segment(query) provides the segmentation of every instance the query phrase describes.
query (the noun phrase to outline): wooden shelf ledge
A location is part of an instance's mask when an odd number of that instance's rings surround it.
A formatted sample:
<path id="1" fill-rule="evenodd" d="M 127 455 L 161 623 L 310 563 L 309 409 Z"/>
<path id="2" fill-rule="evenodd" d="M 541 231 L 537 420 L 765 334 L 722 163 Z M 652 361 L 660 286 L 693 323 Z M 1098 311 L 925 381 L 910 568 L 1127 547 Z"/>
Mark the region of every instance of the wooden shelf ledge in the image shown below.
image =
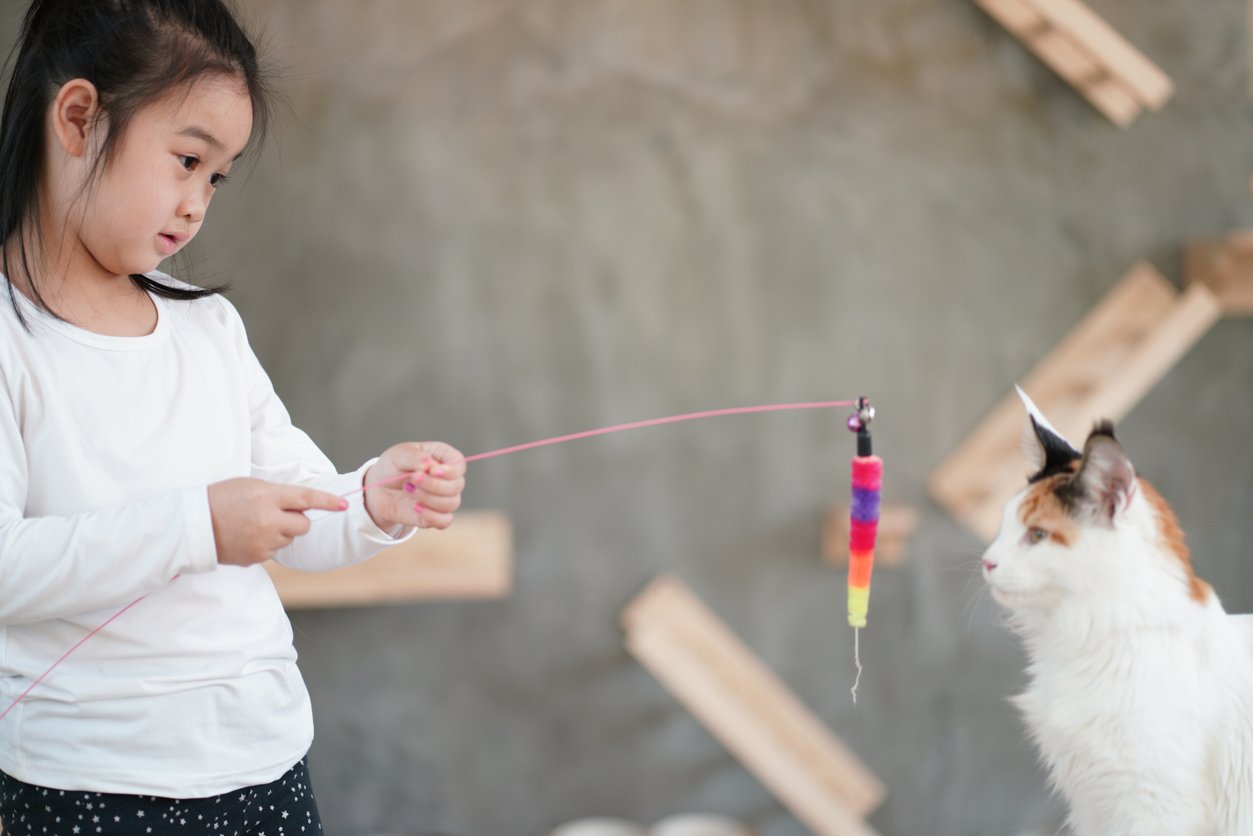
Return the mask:
<path id="1" fill-rule="evenodd" d="M 268 561 L 265 565 L 287 610 L 299 609 L 372 606 L 436 599 L 485 599 L 506 597 L 511 590 L 513 554 L 511 519 L 499 512 L 461 512 L 453 525 L 444 530 L 419 531 L 413 538 L 362 563 L 327 572 L 300 572 Z"/>

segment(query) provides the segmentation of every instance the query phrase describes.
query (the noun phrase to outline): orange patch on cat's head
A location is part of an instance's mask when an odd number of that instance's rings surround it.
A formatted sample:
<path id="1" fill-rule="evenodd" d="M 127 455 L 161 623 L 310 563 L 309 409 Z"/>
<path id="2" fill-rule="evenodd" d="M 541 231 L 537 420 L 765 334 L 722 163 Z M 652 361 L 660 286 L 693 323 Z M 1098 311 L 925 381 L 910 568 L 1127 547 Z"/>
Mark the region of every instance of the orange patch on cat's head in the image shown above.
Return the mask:
<path id="1" fill-rule="evenodd" d="M 1186 544 L 1184 532 L 1169 504 L 1154 487 L 1152 484 L 1140 477 L 1138 484 L 1155 515 L 1164 548 L 1176 558 L 1184 568 L 1189 587 L 1190 597 L 1199 602 L 1203 602 L 1211 591 L 1210 586 L 1196 576 L 1190 558 L 1190 550 Z"/>
<path id="2" fill-rule="evenodd" d="M 1050 540 L 1064 547 L 1070 546 L 1078 536 L 1078 526 L 1075 521 L 1068 513 L 1056 493 L 1056 489 L 1071 478 L 1071 474 L 1063 473 L 1040 480 L 1029 488 L 1019 505 L 1019 519 L 1027 529 L 1038 528 L 1048 532 Z"/>

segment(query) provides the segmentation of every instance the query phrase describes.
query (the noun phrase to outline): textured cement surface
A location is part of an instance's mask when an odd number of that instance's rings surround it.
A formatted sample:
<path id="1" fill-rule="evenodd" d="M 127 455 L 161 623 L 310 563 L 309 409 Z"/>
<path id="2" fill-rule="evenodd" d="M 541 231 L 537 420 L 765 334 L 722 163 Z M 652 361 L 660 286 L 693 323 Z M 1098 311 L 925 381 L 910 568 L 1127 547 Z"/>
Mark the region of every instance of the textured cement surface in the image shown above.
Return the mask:
<path id="1" fill-rule="evenodd" d="M 876 576 L 859 704 L 851 703 L 852 635 L 843 622 L 843 578 L 818 560 L 821 515 L 845 496 L 851 440 L 838 414 L 766 415 L 655 429 L 518 455 L 472 467 L 466 507 L 506 509 L 516 522 L 517 588 L 509 600 L 302 613 L 293 619 L 319 727 L 311 764 L 329 832 L 524 836 L 583 815 L 619 815 L 647 822 L 675 812 L 709 810 L 742 817 L 766 836 L 795 836 L 806 831 L 622 649 L 616 614 L 657 572 L 676 572 L 887 782 L 891 796 L 870 821 L 885 836 L 990 836 L 1054 832 L 1061 818 L 1007 697 L 1021 686 L 1023 659 L 974 573 L 981 546 L 926 498 L 925 477 L 974 424 L 1141 257 L 1179 279 L 1182 242 L 1252 224 L 1253 125 L 1243 2 L 1092 0 L 1091 5 L 1172 75 L 1178 92 L 1165 109 L 1118 131 L 967 0 L 359 0 L 268 0 L 245 5 L 266 36 L 290 105 L 250 177 L 236 177 L 220 195 L 184 276 L 232 281 L 255 346 L 294 416 L 344 469 L 405 438 L 442 438 L 472 453 L 566 432 L 692 410 L 766 402 L 873 396 L 890 500 L 915 504 L 924 516 L 903 568 Z M 1120 427 L 1136 464 L 1176 504 L 1203 574 L 1233 610 L 1253 610 L 1253 444 L 1253 321 L 1217 325 Z"/>

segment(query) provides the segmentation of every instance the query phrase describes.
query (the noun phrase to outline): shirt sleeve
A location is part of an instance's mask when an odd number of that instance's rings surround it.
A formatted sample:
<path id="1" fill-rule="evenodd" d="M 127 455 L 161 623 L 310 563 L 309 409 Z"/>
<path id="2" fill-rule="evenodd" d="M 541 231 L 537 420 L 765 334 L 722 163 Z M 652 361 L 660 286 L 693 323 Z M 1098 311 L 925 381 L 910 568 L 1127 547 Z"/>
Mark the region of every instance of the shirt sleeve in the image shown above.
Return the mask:
<path id="1" fill-rule="evenodd" d="M 292 424 L 289 414 L 248 342 L 242 321 L 231 307 L 236 344 L 248 383 L 251 415 L 252 477 L 271 482 L 306 486 L 337 495 L 351 494 L 347 512 L 309 511 L 310 530 L 276 555 L 276 561 L 291 568 L 309 571 L 325 571 L 363 561 L 411 536 L 414 528 L 385 532 L 376 525 L 366 510 L 361 492 L 364 476 L 375 460 L 368 461 L 355 471 L 341 474 L 307 434 Z"/>
<path id="2" fill-rule="evenodd" d="M 0 388 L 0 624 L 27 623 L 125 605 L 140 595 L 156 590 L 179 574 L 212 571 L 216 566 L 216 552 L 205 487 L 173 490 L 122 506 L 66 517 L 25 517 L 28 477 L 27 458 L 15 405 L 6 384 Z"/>

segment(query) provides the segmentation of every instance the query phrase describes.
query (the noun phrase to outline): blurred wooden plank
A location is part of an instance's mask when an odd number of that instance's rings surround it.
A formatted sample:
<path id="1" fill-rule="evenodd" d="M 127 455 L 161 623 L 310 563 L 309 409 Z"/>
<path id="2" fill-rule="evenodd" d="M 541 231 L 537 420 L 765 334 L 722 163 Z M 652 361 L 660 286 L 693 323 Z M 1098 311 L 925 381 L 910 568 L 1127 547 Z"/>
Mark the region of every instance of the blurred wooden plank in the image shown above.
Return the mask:
<path id="1" fill-rule="evenodd" d="M 1159 110 L 1175 91 L 1171 79 L 1142 53 L 1080 0 L 1029 0 L 1037 12 L 1056 28 L 1070 36 L 1082 49 L 1094 56 L 1110 75 L 1114 76 L 1143 105 L 1153 110 Z"/>
<path id="2" fill-rule="evenodd" d="M 805 707 L 763 663 L 676 578 L 661 575 L 624 609 L 621 618 L 629 651 L 804 824 L 820 836 L 870 836 L 874 833 L 861 818 L 880 804 L 886 791 L 882 783 Z"/>
<path id="3" fill-rule="evenodd" d="M 1185 250 L 1185 273 L 1188 284 L 1203 283 L 1218 298 L 1225 316 L 1247 317 L 1253 315 L 1253 232 L 1241 232 L 1222 239 L 1192 241 Z"/>
<path id="4" fill-rule="evenodd" d="M 1128 127 L 1142 111 L 1141 106 L 1129 92 L 1109 76 L 1104 76 L 1083 84 L 1079 89 L 1080 94 L 1122 129 Z"/>
<path id="5" fill-rule="evenodd" d="M 1040 33 L 1026 41 L 1026 45 L 1060 75 L 1078 89 L 1104 74 L 1103 67 L 1095 58 L 1082 49 L 1063 33 L 1047 26 Z"/>
<path id="6" fill-rule="evenodd" d="M 980 7 L 1013 34 L 1021 39 L 1029 40 L 1035 33 L 1047 27 L 1047 21 L 1028 0 L 974 0 Z"/>
<path id="7" fill-rule="evenodd" d="M 513 556 L 511 522 L 506 515 L 494 512 L 461 512 L 449 529 L 419 531 L 413 538 L 362 563 L 328 572 L 299 572 L 268 561 L 265 565 L 287 609 L 350 607 L 401 603 L 421 600 L 499 598 L 510 594 Z"/>
<path id="8" fill-rule="evenodd" d="M 1044 63 L 1052 69 L 1113 122 L 1124 129 L 1139 115 L 1143 107 L 1160 108 L 1173 92 L 1173 85 L 1169 78 L 1101 19 L 1078 0 L 974 0 L 977 4 L 1013 34 Z"/>
<path id="9" fill-rule="evenodd" d="M 1095 419 L 1121 420 L 1216 321 L 1221 311 L 1216 298 L 1203 287 L 1191 289 L 1181 296 L 1150 264 L 1140 263 L 1020 382 L 1058 431 L 1080 447 Z M 997 534 L 1003 503 L 1024 486 L 1030 467 L 1020 448 L 1027 428 L 1025 414 L 1016 394 L 1010 391 L 933 473 L 929 483 L 932 496 L 956 518 L 987 542 Z"/>
<path id="10" fill-rule="evenodd" d="M 1120 366 L 1117 374 L 1112 375 L 1086 399 L 1080 408 L 1091 417 L 1107 417 L 1116 422 L 1126 416 L 1179 361 L 1213 326 L 1221 318 L 1222 309 L 1217 298 L 1202 284 L 1188 287 L 1169 312 L 1134 349 Z"/>
<path id="11" fill-rule="evenodd" d="M 1119 127 L 1127 127 L 1142 111 L 1141 105 L 1131 93 L 1118 83 L 1095 58 L 1081 48 L 1063 33 L 1055 29 L 1048 29 L 1027 42 L 1027 46 L 1081 95 Z"/>

